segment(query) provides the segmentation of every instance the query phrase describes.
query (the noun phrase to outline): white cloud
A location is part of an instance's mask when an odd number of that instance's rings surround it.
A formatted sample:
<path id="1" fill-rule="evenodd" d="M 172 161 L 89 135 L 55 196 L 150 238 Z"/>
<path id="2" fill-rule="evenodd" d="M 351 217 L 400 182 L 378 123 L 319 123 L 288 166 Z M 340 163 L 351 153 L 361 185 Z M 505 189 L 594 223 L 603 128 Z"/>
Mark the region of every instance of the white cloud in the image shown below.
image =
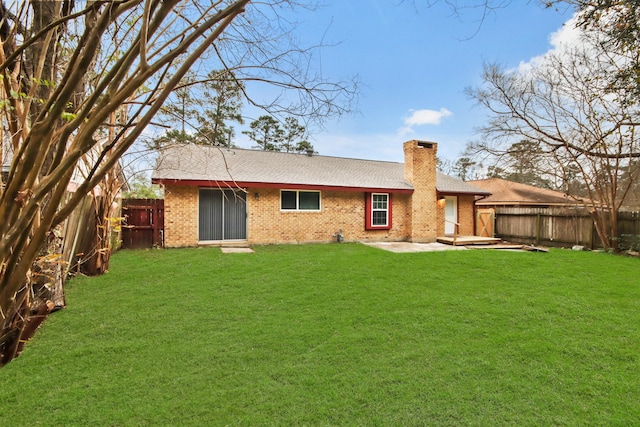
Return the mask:
<path id="1" fill-rule="evenodd" d="M 406 136 L 410 135 L 415 134 L 415 130 L 410 126 L 403 126 L 396 131 L 396 136 L 400 138 L 406 137 Z"/>
<path id="2" fill-rule="evenodd" d="M 582 30 L 576 27 L 577 19 L 575 15 L 564 23 L 563 26 L 549 36 L 549 43 L 556 48 L 560 48 L 566 46 L 574 46 L 581 43 L 581 38 L 583 34 Z"/>
<path id="3" fill-rule="evenodd" d="M 429 125 L 436 125 L 440 124 L 441 120 L 446 117 L 451 116 L 453 113 L 445 108 L 442 108 L 438 111 L 426 109 L 418 110 L 409 110 L 412 112 L 411 116 L 404 119 L 405 124 L 409 127 L 409 130 L 412 126 Z"/>
<path id="4" fill-rule="evenodd" d="M 533 68 L 539 65 L 544 64 L 551 55 L 560 54 L 567 51 L 576 46 L 583 45 L 585 40 L 583 39 L 584 33 L 580 28 L 576 27 L 577 19 L 575 15 L 565 22 L 562 27 L 549 35 L 549 41 L 551 48 L 546 52 L 527 61 L 521 61 L 517 68 L 517 71 L 523 73 L 529 72 Z"/>

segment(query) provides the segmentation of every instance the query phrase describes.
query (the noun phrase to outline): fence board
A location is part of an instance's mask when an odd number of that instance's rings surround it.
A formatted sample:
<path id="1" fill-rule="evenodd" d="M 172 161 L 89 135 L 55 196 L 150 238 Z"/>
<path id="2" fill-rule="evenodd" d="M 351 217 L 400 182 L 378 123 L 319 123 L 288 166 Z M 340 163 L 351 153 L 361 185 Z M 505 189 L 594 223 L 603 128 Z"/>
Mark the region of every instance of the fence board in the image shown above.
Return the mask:
<path id="1" fill-rule="evenodd" d="M 496 215 L 495 224 L 496 236 L 506 240 L 521 243 L 562 247 L 569 247 L 575 245 L 581 245 L 595 249 L 601 247 L 602 243 L 596 233 L 592 217 L 586 209 L 582 208 L 552 207 L 496 207 Z M 618 217 L 619 231 L 618 241 L 621 249 L 637 249 L 640 239 L 640 212 L 620 212 Z"/>

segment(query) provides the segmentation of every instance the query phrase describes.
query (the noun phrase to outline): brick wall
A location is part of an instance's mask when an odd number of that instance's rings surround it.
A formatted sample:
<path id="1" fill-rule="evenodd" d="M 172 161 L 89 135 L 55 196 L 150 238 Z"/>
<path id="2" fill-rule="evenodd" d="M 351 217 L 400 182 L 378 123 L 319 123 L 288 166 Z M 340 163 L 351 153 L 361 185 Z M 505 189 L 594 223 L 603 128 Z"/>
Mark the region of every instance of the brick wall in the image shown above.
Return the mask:
<path id="1" fill-rule="evenodd" d="M 170 247 L 193 246 L 198 245 L 198 188 L 186 186 L 167 186 L 165 189 L 165 210 L 164 214 L 165 220 L 164 228 L 165 246 Z"/>
<path id="2" fill-rule="evenodd" d="M 437 216 L 436 225 L 436 230 L 437 236 L 445 236 L 445 209 L 446 203 L 444 199 L 437 199 L 436 206 L 436 218 Z"/>
<path id="3" fill-rule="evenodd" d="M 247 199 L 248 211 L 248 222 L 247 237 L 250 244 L 329 242 L 334 240 L 333 234 L 341 229 L 346 241 L 400 241 L 409 239 L 409 194 L 392 194 L 392 228 L 388 230 L 365 230 L 365 194 L 358 192 L 341 192 L 321 191 L 321 212 L 280 211 L 280 189 L 248 189 Z M 185 186 L 166 186 L 165 191 L 165 247 L 198 246 L 198 188 Z"/>
<path id="4" fill-rule="evenodd" d="M 475 218 L 475 211 L 474 207 L 475 203 L 475 196 L 471 195 L 460 195 L 458 198 L 458 223 L 460 223 L 459 233 L 462 235 L 472 236 L 475 235 L 475 228 L 474 224 Z"/>
<path id="5" fill-rule="evenodd" d="M 392 194 L 392 228 L 388 230 L 365 230 L 365 194 L 358 192 L 343 192 L 321 191 L 321 212 L 280 211 L 280 189 L 250 189 L 248 197 L 249 201 L 248 237 L 249 243 L 283 243 L 328 242 L 334 240 L 333 234 L 340 229 L 346 241 L 399 241 L 408 239 L 407 214 L 410 195 Z"/>

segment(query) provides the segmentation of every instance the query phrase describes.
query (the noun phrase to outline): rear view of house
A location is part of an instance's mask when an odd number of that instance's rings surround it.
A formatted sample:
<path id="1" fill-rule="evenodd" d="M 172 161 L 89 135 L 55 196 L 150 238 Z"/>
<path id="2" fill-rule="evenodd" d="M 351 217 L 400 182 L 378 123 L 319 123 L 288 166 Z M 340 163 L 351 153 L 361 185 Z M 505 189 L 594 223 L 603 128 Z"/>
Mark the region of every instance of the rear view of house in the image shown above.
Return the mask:
<path id="1" fill-rule="evenodd" d="M 347 241 L 400 241 L 433 242 L 437 236 L 449 233 L 474 234 L 474 203 L 476 196 L 489 193 L 435 171 L 437 144 L 423 141 L 409 141 L 404 144 L 405 163 L 401 163 L 301 154 L 183 145 L 170 148 L 164 153 L 153 175 L 153 182 L 165 186 L 165 246 L 172 247 L 239 242 L 250 244 L 324 242 L 333 241 L 339 232 Z"/>

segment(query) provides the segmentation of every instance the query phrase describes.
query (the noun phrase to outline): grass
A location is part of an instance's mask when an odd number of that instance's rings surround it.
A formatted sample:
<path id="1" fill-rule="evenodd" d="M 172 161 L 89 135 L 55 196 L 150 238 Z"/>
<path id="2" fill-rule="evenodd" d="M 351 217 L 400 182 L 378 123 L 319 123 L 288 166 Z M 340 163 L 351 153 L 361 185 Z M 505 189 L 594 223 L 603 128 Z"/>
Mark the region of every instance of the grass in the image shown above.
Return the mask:
<path id="1" fill-rule="evenodd" d="M 0 407 L 3 425 L 118 425 L 368 425 L 536 425 L 637 425 L 640 421 L 640 260 L 613 256 L 553 249 L 549 254 L 488 251 L 461 251 L 395 254 L 355 244 L 257 247 L 254 254 L 222 254 L 215 248 L 119 252 L 113 257 L 109 274 L 95 278 L 78 277 L 67 288 L 68 308 L 50 317 L 20 357 L 0 371 Z"/>

